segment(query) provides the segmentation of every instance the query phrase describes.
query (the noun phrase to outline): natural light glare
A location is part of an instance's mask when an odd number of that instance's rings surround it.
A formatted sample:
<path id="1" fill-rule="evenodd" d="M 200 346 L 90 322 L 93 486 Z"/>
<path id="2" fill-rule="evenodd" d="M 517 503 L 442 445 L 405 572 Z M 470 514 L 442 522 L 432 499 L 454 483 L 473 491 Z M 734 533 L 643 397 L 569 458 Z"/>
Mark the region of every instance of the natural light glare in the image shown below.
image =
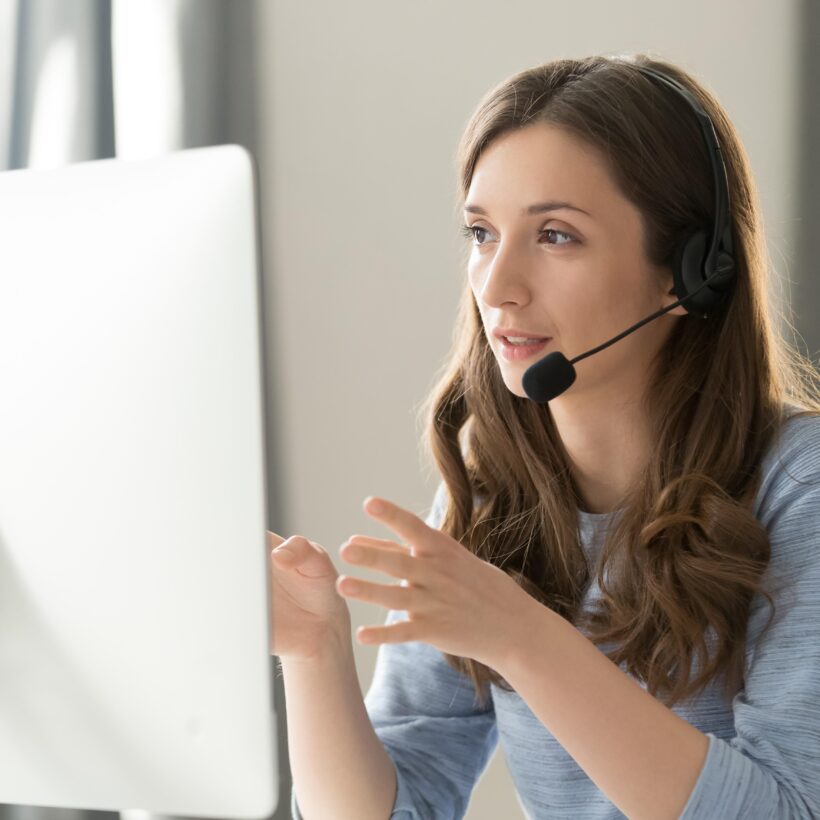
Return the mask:
<path id="1" fill-rule="evenodd" d="M 31 124 L 30 150 L 28 164 L 32 168 L 47 168 L 61 166 L 72 161 L 72 139 L 76 132 L 78 103 L 79 59 L 76 41 L 72 36 L 64 35 L 54 41 L 45 55 L 33 99 L 35 101 Z"/>
<path id="2" fill-rule="evenodd" d="M 113 75 L 117 156 L 123 158 L 142 158 L 165 153 L 182 147 L 182 81 L 178 55 L 179 3 L 172 0 L 141 0 L 137 3 L 115 0 L 112 7 Z"/>
<path id="3" fill-rule="evenodd" d="M 11 119 L 14 92 L 13 79 L 15 60 L 15 47 L 17 19 L 17 3 L 0 3 L 0 170 L 4 170 L 10 158 L 10 149 L 12 125 Z"/>

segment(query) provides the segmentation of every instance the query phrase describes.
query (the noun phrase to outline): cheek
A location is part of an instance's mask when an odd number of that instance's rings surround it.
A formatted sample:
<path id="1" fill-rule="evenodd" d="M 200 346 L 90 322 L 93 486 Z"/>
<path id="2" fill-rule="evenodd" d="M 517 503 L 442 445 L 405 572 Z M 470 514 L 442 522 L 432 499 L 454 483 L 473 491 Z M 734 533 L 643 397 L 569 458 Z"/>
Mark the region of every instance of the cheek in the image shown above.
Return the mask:
<path id="1" fill-rule="evenodd" d="M 479 297 L 480 288 L 475 278 L 468 276 L 468 283 L 470 287 L 474 303 L 479 314 L 483 325 L 486 329 L 486 322 L 485 307 Z"/>
<path id="2" fill-rule="evenodd" d="M 562 352 L 569 357 L 573 357 L 600 344 L 615 335 L 626 327 L 617 298 L 610 293 L 579 286 L 554 287 L 545 302 L 559 341 L 559 346 Z"/>
<path id="3" fill-rule="evenodd" d="M 474 296 L 476 299 L 480 289 L 479 272 L 476 266 L 472 262 L 468 262 L 467 267 L 467 279 Z"/>
<path id="4" fill-rule="evenodd" d="M 555 281 L 532 292 L 533 301 L 542 306 L 542 312 L 548 319 L 558 339 L 564 341 L 566 333 L 573 337 L 583 332 L 585 328 L 594 325 L 592 318 L 595 307 L 595 300 L 579 280 L 572 281 L 568 279 L 562 282 Z"/>
<path id="5" fill-rule="evenodd" d="M 626 280 L 618 275 L 612 268 L 608 270 L 603 263 L 582 266 L 567 272 L 571 274 L 558 278 L 553 282 L 550 297 L 562 316 L 571 322 L 573 327 L 580 331 L 595 334 L 612 327 L 612 321 L 618 322 L 618 317 L 624 315 L 624 308 L 630 301 Z"/>

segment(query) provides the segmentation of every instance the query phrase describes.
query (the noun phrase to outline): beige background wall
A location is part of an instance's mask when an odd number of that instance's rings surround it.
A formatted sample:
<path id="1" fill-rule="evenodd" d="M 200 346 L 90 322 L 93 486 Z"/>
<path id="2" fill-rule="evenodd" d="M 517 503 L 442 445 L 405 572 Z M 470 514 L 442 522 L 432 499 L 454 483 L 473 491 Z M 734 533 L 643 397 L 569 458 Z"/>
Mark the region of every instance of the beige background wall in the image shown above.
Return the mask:
<path id="1" fill-rule="evenodd" d="M 266 287 L 272 411 L 278 419 L 275 472 L 280 492 L 283 534 L 302 533 L 324 545 L 345 573 L 337 548 L 353 532 L 392 538 L 360 509 L 367 494 L 380 494 L 424 516 L 428 510 L 438 476 L 422 459 L 415 413 L 448 349 L 463 274 L 454 205 L 455 181 L 454 154 L 459 135 L 483 92 L 510 74 L 554 57 L 647 50 L 682 64 L 715 91 L 739 129 L 757 175 L 773 264 L 783 276 L 791 277 L 795 236 L 796 2 L 772 4 L 760 0 L 588 2 L 413 2 L 271 0 L 260 5 L 260 124 Z M 500 748 L 477 786 L 467 815 L 471 820 L 522 817 Z M 353 627 L 382 622 L 384 609 L 352 601 Z M 369 687 L 377 650 L 355 644 L 362 689 Z M 283 782 L 283 802 L 291 786 Z"/>

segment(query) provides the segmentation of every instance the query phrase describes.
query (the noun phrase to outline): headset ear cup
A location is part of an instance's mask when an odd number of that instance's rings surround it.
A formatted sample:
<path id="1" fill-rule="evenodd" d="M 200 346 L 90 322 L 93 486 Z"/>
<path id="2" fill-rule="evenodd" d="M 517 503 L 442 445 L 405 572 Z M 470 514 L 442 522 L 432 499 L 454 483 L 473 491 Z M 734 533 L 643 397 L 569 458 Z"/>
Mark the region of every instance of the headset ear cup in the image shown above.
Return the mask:
<path id="1" fill-rule="evenodd" d="M 682 249 L 680 267 L 681 280 L 687 294 L 694 294 L 684 305 L 690 313 L 704 317 L 708 316 L 708 312 L 715 303 L 715 295 L 708 285 L 695 294 L 694 293 L 704 283 L 704 266 L 708 237 L 706 231 L 696 231 L 684 243 Z"/>
<path id="2" fill-rule="evenodd" d="M 735 265 L 733 256 L 724 250 L 718 252 L 716 271 L 710 283 L 709 287 L 722 292 L 729 289 L 732 284 L 735 277 Z"/>

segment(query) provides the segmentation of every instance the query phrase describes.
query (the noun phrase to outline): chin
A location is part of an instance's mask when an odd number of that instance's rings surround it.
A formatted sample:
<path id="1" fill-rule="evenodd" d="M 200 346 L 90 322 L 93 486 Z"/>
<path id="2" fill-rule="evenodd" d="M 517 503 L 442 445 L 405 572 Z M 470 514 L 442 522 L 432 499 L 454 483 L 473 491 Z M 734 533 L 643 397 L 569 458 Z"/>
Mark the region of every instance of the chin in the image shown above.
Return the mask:
<path id="1" fill-rule="evenodd" d="M 502 370 L 504 382 L 509 392 L 520 398 L 529 400 L 529 397 L 523 387 L 523 372 L 516 374 L 511 374 Z M 561 401 L 565 396 L 577 394 L 579 381 L 577 377 L 576 380 L 565 390 L 544 406 L 548 407 Z"/>
<path id="2" fill-rule="evenodd" d="M 509 374 L 502 369 L 502 377 L 507 388 L 511 393 L 521 398 L 528 398 L 528 397 L 523 387 L 522 378 L 522 374 Z"/>

